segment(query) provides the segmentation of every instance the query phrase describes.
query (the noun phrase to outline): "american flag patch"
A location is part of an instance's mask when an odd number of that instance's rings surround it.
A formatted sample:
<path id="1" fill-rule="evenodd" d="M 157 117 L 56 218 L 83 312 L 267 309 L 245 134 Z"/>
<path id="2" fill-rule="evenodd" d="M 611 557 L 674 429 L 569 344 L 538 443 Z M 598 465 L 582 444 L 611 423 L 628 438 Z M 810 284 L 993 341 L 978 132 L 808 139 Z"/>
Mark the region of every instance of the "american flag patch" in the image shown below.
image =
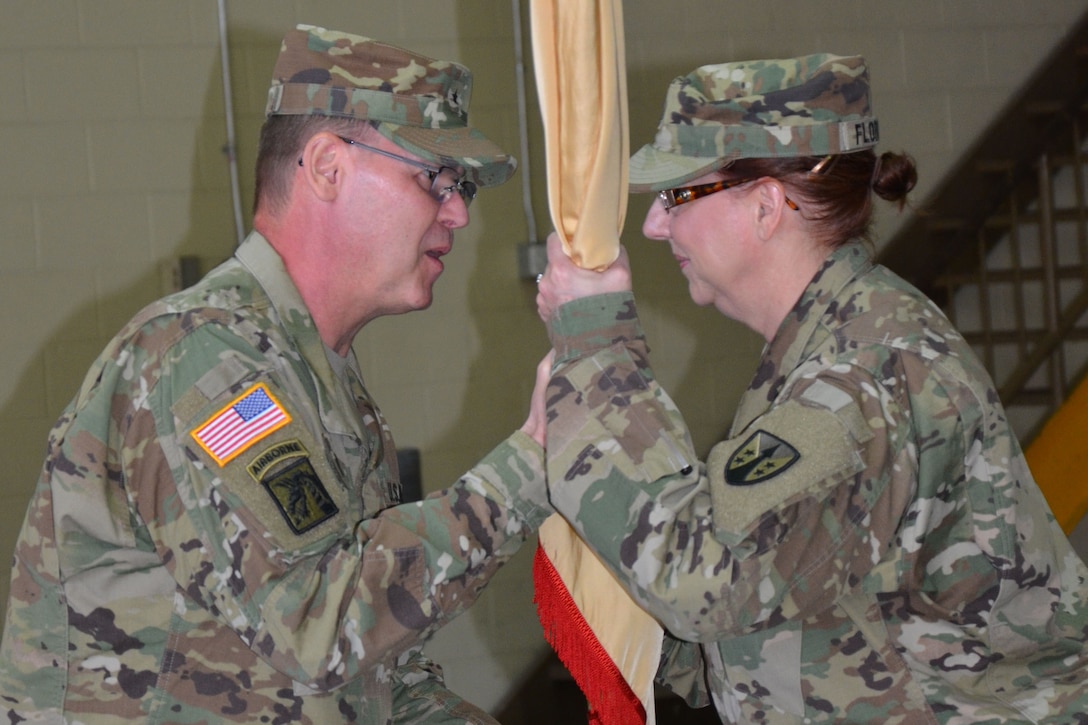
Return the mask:
<path id="1" fill-rule="evenodd" d="M 191 433 L 195 440 L 221 467 L 252 445 L 290 422 L 290 416 L 262 383 L 254 386 Z"/>

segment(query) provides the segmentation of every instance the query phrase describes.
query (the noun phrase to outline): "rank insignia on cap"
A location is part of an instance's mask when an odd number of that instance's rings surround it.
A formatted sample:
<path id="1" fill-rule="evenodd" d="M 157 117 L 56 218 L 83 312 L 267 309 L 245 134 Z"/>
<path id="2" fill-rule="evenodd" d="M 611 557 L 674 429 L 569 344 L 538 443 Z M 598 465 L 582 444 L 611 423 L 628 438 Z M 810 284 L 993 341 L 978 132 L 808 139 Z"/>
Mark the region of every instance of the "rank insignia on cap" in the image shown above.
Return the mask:
<path id="1" fill-rule="evenodd" d="M 800 458 L 800 453 L 791 445 L 774 435 L 762 430 L 757 430 L 735 451 L 726 466 L 725 477 L 727 483 L 738 486 L 752 485 L 769 479 L 783 472 Z"/>
<path id="2" fill-rule="evenodd" d="M 261 383 L 250 388 L 191 433 L 193 438 L 218 464 L 222 466 L 271 433 L 292 421 L 290 415 L 271 394 L 265 384 Z"/>
<path id="3" fill-rule="evenodd" d="M 287 523 L 296 534 L 302 534 L 338 514 L 338 509 L 328 492 L 321 482 L 309 459 L 301 458 L 280 469 L 261 482 L 274 500 Z"/>

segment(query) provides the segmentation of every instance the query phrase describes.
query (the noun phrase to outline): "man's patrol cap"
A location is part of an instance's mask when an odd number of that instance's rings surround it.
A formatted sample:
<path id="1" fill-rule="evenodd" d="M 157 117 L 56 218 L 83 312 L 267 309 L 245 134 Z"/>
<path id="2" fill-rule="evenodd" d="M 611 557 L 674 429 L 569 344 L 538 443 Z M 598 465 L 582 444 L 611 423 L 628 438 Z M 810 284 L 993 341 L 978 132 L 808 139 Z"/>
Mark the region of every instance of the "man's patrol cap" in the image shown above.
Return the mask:
<path id="1" fill-rule="evenodd" d="M 510 178 L 516 168 L 516 160 L 467 123 L 472 81 L 470 69 L 454 62 L 438 60 L 369 38 L 307 25 L 300 25 L 285 35 L 274 69 L 265 115 L 324 115 L 378 122 L 377 130 L 400 147 L 436 165 L 461 166 L 470 180 L 482 187 L 498 185 Z"/>
<path id="2" fill-rule="evenodd" d="M 678 186 L 741 158 L 820 156 L 858 151 L 876 146 L 879 134 L 877 120 L 872 112 L 868 69 L 862 57 L 822 53 L 787 59 L 745 61 L 703 66 L 670 82 L 662 117 L 654 141 L 636 152 L 629 162 L 629 180 L 631 192 L 651 192 Z"/>

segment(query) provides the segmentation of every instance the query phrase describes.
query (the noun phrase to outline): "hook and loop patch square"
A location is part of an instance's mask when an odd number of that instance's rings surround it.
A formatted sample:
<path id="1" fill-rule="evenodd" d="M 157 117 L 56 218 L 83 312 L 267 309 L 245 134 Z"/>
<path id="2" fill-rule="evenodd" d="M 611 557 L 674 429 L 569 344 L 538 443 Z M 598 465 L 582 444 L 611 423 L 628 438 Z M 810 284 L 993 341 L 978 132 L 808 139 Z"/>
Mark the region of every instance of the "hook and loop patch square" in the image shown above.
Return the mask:
<path id="1" fill-rule="evenodd" d="M 843 482 L 864 470 L 865 465 L 860 453 L 861 447 L 844 422 L 855 414 L 843 408 L 836 412 L 789 400 L 776 406 L 758 420 L 757 427 L 749 428 L 742 437 L 724 441 L 713 447 L 707 461 L 717 539 L 735 543 L 746 537 L 764 516 L 803 498 L 815 500 L 822 499 Z"/>

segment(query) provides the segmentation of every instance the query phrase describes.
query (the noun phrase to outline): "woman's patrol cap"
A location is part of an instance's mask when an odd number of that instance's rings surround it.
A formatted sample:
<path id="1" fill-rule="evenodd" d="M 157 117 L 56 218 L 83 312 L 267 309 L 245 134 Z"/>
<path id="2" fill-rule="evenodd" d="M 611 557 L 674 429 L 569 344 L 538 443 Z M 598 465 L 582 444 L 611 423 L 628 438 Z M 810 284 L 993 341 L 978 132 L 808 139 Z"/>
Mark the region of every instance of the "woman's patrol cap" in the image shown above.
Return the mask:
<path id="1" fill-rule="evenodd" d="M 436 165 L 461 166 L 470 180 L 482 187 L 498 185 L 510 178 L 516 168 L 516 160 L 467 123 L 472 81 L 470 69 L 454 62 L 438 60 L 369 38 L 307 25 L 300 25 L 285 35 L 274 69 L 265 115 L 324 115 L 379 122 L 376 129 L 400 147 Z"/>
<path id="2" fill-rule="evenodd" d="M 680 185 L 741 158 L 820 156 L 858 151 L 876 146 L 879 136 L 878 120 L 872 115 L 868 70 L 861 56 L 838 56 L 824 53 L 786 59 L 748 61 L 703 66 L 670 82 L 663 114 L 654 141 L 636 152 L 629 162 L 629 185 L 631 192 L 654 192 Z"/>

